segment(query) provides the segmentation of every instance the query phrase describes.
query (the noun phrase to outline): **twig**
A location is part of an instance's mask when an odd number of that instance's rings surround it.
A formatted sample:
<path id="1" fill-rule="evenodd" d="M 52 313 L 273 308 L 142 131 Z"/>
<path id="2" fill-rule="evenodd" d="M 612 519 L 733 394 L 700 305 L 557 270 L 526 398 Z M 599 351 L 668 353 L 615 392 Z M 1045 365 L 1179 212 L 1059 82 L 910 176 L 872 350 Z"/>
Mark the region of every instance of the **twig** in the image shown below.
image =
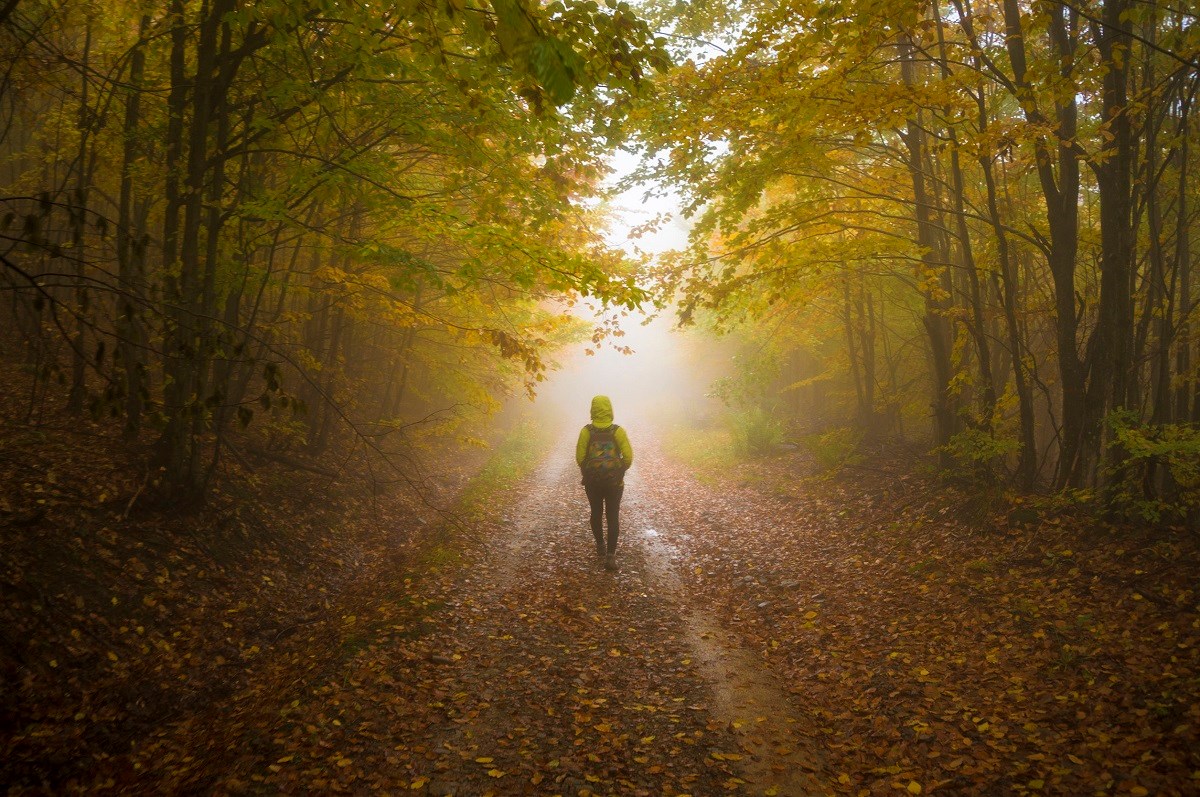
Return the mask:
<path id="1" fill-rule="evenodd" d="M 309 472 L 335 480 L 339 478 L 342 474 L 292 458 L 259 449 L 249 449 L 245 450 L 249 455 L 277 463 L 291 468 Z"/>
<path id="2" fill-rule="evenodd" d="M 286 631 L 290 637 L 290 635 L 299 629 L 305 626 L 314 624 L 324 619 L 320 616 L 297 622 L 279 629 L 271 640 L 271 644 L 277 643 Z"/>
<path id="3" fill-rule="evenodd" d="M 124 511 L 120 516 L 122 521 L 128 520 L 129 515 L 136 501 L 143 492 L 148 483 L 149 477 L 149 470 L 147 470 L 141 484 L 128 503 Z"/>

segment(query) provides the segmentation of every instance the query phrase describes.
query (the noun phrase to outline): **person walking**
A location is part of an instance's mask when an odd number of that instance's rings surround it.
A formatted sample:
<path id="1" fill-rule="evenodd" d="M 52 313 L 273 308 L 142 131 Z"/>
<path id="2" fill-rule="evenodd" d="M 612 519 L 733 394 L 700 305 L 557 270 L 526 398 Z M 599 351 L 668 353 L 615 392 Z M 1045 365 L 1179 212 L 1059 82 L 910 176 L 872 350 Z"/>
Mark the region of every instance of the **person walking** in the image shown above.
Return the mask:
<path id="1" fill-rule="evenodd" d="M 633 452 L 626 431 L 612 422 L 614 417 L 611 401 L 607 396 L 598 395 L 592 398 L 590 411 L 591 423 L 581 429 L 576 448 L 576 459 L 581 471 L 582 481 L 590 506 L 590 522 L 598 555 L 605 558 L 605 569 L 616 570 L 615 555 L 619 532 L 619 507 L 624 485 L 623 478 L 633 461 Z M 607 520 L 607 545 L 604 536 L 603 520 Z"/>

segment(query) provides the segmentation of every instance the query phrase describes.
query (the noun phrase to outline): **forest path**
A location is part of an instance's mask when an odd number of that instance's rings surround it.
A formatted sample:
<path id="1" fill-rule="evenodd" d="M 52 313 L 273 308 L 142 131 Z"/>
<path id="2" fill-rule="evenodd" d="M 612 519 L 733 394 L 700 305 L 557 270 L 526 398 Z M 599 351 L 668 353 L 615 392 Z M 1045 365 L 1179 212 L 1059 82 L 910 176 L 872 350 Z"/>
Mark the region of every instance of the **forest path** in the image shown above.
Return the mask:
<path id="1" fill-rule="evenodd" d="M 446 728 L 433 743 L 413 782 L 436 794 L 734 794 L 803 795 L 827 792 L 815 777 L 821 761 L 810 738 L 811 723 L 757 655 L 744 649 L 687 587 L 697 565 L 688 558 L 689 504 L 702 491 L 649 440 L 639 435 L 637 463 L 626 482 L 617 572 L 604 571 L 587 527 L 587 507 L 571 455 L 573 440 L 561 441 L 502 514 L 507 520 L 501 535 L 463 583 L 454 607 L 457 617 L 437 636 L 445 671 L 437 690 Z"/>

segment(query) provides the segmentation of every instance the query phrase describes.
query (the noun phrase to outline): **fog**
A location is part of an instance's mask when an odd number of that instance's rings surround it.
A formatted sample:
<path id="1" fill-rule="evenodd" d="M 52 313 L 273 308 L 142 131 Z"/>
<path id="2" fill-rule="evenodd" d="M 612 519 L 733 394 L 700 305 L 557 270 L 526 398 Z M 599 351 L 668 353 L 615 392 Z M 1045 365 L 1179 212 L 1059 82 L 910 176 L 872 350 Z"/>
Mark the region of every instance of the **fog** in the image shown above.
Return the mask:
<path id="1" fill-rule="evenodd" d="M 573 430 L 588 422 L 591 397 L 598 394 L 608 395 L 613 402 L 615 423 L 641 428 L 677 422 L 692 422 L 709 417 L 716 411 L 717 402 L 705 396 L 720 366 L 718 358 L 706 356 L 709 346 L 697 333 L 675 331 L 671 314 L 652 318 L 636 313 L 622 319 L 621 328 L 624 334 L 598 345 L 588 341 L 558 353 L 559 368 L 549 373 L 547 381 L 540 386 L 533 410 L 538 420 Z M 624 353 L 618 347 L 628 348 L 632 353 Z"/>
<path id="2" fill-rule="evenodd" d="M 669 309 L 655 317 L 636 312 L 620 319 L 620 334 L 598 345 L 588 340 L 553 357 L 560 367 L 548 374 L 547 379 L 539 388 L 533 411 L 539 420 L 573 431 L 589 420 L 590 400 L 599 393 L 611 397 L 616 422 L 641 429 L 679 422 L 694 422 L 714 416 L 719 404 L 705 395 L 725 365 L 713 340 L 694 330 L 683 332 L 674 329 L 674 310 Z M 686 247 L 690 225 L 680 214 L 681 199 L 671 188 L 653 181 L 617 191 L 619 182 L 634 172 L 640 157 L 620 149 L 608 159 L 612 172 L 605 185 L 613 191 L 606 203 L 608 244 L 625 250 L 632 259 L 654 258 L 664 252 Z M 600 323 L 601 316 L 597 308 L 586 302 L 575 306 L 575 314 L 591 323 Z"/>

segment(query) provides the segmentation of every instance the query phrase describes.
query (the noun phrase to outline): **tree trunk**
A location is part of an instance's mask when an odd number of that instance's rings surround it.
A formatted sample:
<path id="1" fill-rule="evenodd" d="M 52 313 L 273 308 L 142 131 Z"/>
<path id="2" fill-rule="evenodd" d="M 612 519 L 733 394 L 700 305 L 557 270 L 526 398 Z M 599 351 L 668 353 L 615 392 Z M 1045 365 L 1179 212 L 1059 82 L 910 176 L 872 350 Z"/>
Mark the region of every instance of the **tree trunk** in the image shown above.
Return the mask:
<path id="1" fill-rule="evenodd" d="M 983 171 L 987 195 L 987 206 L 997 243 L 998 267 L 995 279 L 999 282 L 998 291 L 1001 295 L 1005 324 L 1012 364 L 1014 383 L 1018 399 L 1021 448 L 1018 459 L 1017 472 L 1020 484 L 1026 489 L 1031 489 L 1037 481 L 1037 450 L 1035 440 L 1035 422 L 1033 397 L 1024 359 L 1025 346 L 1017 318 L 1018 276 L 1010 250 L 1008 235 L 1000 216 L 991 158 L 982 154 L 979 161 Z M 980 97 L 981 132 L 986 129 L 986 119 L 983 101 Z"/>
<path id="2" fill-rule="evenodd" d="M 853 317 L 853 303 L 850 285 L 850 274 L 847 268 L 843 273 L 842 285 L 843 301 L 843 308 L 842 319 L 846 337 L 849 368 L 856 395 L 857 419 L 861 425 L 865 421 L 866 413 L 866 400 L 860 363 L 859 350 L 855 334 L 855 327 Z"/>
<path id="3" fill-rule="evenodd" d="M 1094 167 L 1100 206 L 1100 292 L 1095 329 L 1088 343 L 1087 364 L 1091 376 L 1085 398 L 1081 450 L 1080 473 L 1086 475 L 1090 458 L 1100 454 L 1104 419 L 1108 409 L 1120 410 L 1126 407 L 1132 382 L 1133 307 L 1131 290 L 1133 241 L 1131 204 L 1133 139 L 1127 105 L 1127 88 L 1130 36 L 1121 18 L 1128 5 L 1128 0 L 1104 0 L 1101 24 L 1094 24 L 1094 35 L 1102 61 L 1107 64 L 1101 91 L 1101 118 L 1106 129 L 1100 157 Z M 1112 464 L 1119 467 L 1123 454 L 1114 447 Z"/>
<path id="4" fill-rule="evenodd" d="M 75 274 L 75 329 L 71 344 L 72 354 L 71 385 L 67 402 L 68 411 L 75 413 L 81 412 L 87 395 L 85 337 L 87 327 L 86 317 L 89 312 L 89 294 L 85 279 L 86 256 L 84 252 L 90 179 L 87 154 L 93 125 L 91 108 L 89 107 L 90 59 L 93 21 L 89 13 L 86 19 L 81 65 L 80 96 L 78 123 L 79 140 L 76 167 L 77 181 L 73 197 L 69 204 L 69 216 L 71 223 L 71 250 L 72 270 Z"/>
<path id="5" fill-rule="evenodd" d="M 864 421 L 867 440 L 876 440 L 880 433 L 879 415 L 876 408 L 876 391 L 877 383 L 875 347 L 877 328 L 873 293 L 866 289 L 865 281 L 860 272 L 859 291 L 857 305 L 859 310 L 860 330 L 860 338 L 862 342 L 863 383 L 864 387 Z"/>
<path id="6" fill-rule="evenodd" d="M 1054 124 L 1055 144 L 1043 136 L 1036 143 L 1037 173 L 1045 201 L 1049 241 L 1047 260 L 1053 278 L 1055 311 L 1055 331 L 1061 389 L 1062 431 L 1056 484 L 1080 483 L 1084 469 L 1080 461 L 1086 374 L 1078 350 L 1078 315 L 1075 296 L 1075 276 L 1078 241 L 1078 201 L 1080 186 L 1079 161 L 1074 146 L 1077 124 L 1077 103 L 1074 93 L 1069 93 L 1056 104 Z M 1003 0 L 1007 47 L 1019 101 L 1026 121 L 1042 127 L 1050 123 L 1034 103 L 1032 87 L 1028 80 L 1025 41 L 1017 0 Z M 1061 78 L 1071 82 L 1077 38 L 1077 12 L 1065 6 L 1049 7 L 1049 38 L 1059 57 Z"/>
<path id="7" fill-rule="evenodd" d="M 945 133 L 949 142 L 951 175 L 956 233 L 959 243 L 960 263 L 967 276 L 972 318 L 969 328 L 976 346 L 982 384 L 980 403 L 982 425 L 990 432 L 996 403 L 996 382 L 992 368 L 993 362 L 984 316 L 983 297 L 968 226 L 965 208 L 965 188 L 959 153 L 959 144 L 954 127 L 947 126 Z M 936 1 L 932 6 L 938 39 L 939 63 L 943 79 L 950 79 L 950 71 L 939 5 Z"/>
<path id="8" fill-rule="evenodd" d="M 1177 342 L 1175 369 L 1181 380 L 1175 395 L 1175 417 L 1181 421 L 1198 421 L 1200 417 L 1192 412 L 1193 396 L 1196 392 L 1196 381 L 1192 372 L 1192 364 L 1190 330 L 1190 315 L 1193 310 L 1191 276 L 1192 269 L 1188 212 L 1189 127 L 1190 108 L 1197 87 L 1194 80 L 1191 89 L 1184 93 L 1184 99 L 1181 105 L 1179 126 L 1180 134 L 1178 193 L 1176 201 L 1176 238 L 1174 258 L 1174 268 L 1180 276 L 1178 307 L 1179 324 L 1176 335 Z"/>
<path id="9" fill-rule="evenodd" d="M 144 298 L 145 272 L 145 244 L 143 230 L 134 227 L 132 207 L 133 199 L 133 165 L 142 156 L 136 135 L 141 121 L 140 105 L 145 62 L 144 42 L 150 25 L 150 15 L 142 15 L 139 26 L 139 38 L 131 57 L 123 130 L 123 155 L 120 182 L 116 242 L 121 293 L 118 297 L 118 311 L 116 324 L 123 379 L 125 420 L 123 433 L 127 440 L 136 439 L 140 433 L 146 389 L 146 358 L 147 338 L 141 314 L 141 304 Z"/>
<path id="10" fill-rule="evenodd" d="M 323 383 L 321 400 L 318 405 L 321 411 L 314 415 L 315 425 L 310 425 L 309 448 L 312 453 L 318 454 L 323 453 L 327 445 L 335 409 L 330 404 L 336 387 L 335 382 L 338 372 L 338 356 L 341 349 L 341 338 L 346 325 L 345 311 L 338 309 L 333 318 L 329 347 L 324 358 L 324 371 L 326 375 Z"/>
<path id="11" fill-rule="evenodd" d="M 180 434 L 183 427 L 181 419 L 187 409 L 186 386 L 179 381 L 179 362 L 191 356 L 186 343 L 185 325 L 187 318 L 180 272 L 179 242 L 179 223 L 184 194 L 181 188 L 182 176 L 180 172 L 183 155 L 183 137 L 188 88 L 185 66 L 187 43 L 187 24 L 183 0 L 172 0 L 169 10 L 171 45 L 169 60 L 169 76 L 170 88 L 167 101 L 168 121 L 164 155 L 166 175 L 164 190 L 165 205 L 163 223 L 162 263 L 166 322 L 163 357 L 163 412 L 169 420 L 158 445 L 160 462 L 167 468 L 173 484 L 181 469 L 178 460 L 186 456 Z"/>
<path id="12" fill-rule="evenodd" d="M 228 369 L 216 370 L 214 359 L 222 349 L 221 340 L 232 340 L 225 327 L 217 325 L 217 300 L 216 281 L 223 221 L 221 202 L 224 191 L 226 159 L 224 153 L 228 137 L 229 106 L 225 99 L 229 88 L 222 79 L 223 71 L 213 75 L 216 84 L 213 94 L 217 99 L 212 103 L 213 142 L 210 150 L 215 153 L 206 176 L 204 225 L 205 239 L 203 274 L 199 295 L 200 305 L 197 314 L 197 348 L 201 354 L 196 375 L 196 398 L 203 410 L 192 416 L 191 440 L 197 456 L 196 463 L 199 470 L 199 442 L 207 431 L 212 429 L 212 411 L 225 402 Z M 214 72 L 228 56 L 230 48 L 230 28 L 222 21 L 219 50 L 214 60 Z M 206 485 L 218 462 L 220 447 L 214 445 L 208 468 L 202 473 L 193 474 L 198 486 Z"/>
<path id="13" fill-rule="evenodd" d="M 938 244 L 938 235 L 932 222 L 926 184 L 925 166 L 927 149 L 923 124 L 918 117 L 908 120 L 903 138 L 908 152 L 908 166 L 913 188 L 915 217 L 918 242 L 922 252 L 923 272 L 919 276 L 925 308 L 923 323 L 929 338 L 933 378 L 931 407 L 934 421 L 934 441 L 939 451 L 939 463 L 947 469 L 953 465 L 946 447 L 957 430 L 955 405 L 949 388 L 953 377 L 951 328 L 948 313 L 951 306 L 951 292 L 947 280 L 944 252 Z M 902 79 L 908 87 L 916 84 L 916 67 L 913 55 L 914 47 L 909 39 L 900 42 Z"/>
<path id="14" fill-rule="evenodd" d="M 197 498 L 203 484 L 198 433 L 205 411 L 202 397 L 203 375 L 211 358 L 201 334 L 203 321 L 211 315 L 205 290 L 205 265 L 201 261 L 200 233 L 206 219 L 205 199 L 209 196 L 210 140 L 214 109 L 227 99 L 219 92 L 216 72 L 220 21 L 233 4 L 228 0 L 216 0 L 210 8 L 207 0 L 202 3 L 194 78 L 191 83 L 191 116 L 187 144 L 187 158 L 181 207 L 183 217 L 179 235 L 178 307 L 174 321 L 171 350 L 175 355 L 169 362 L 168 375 L 174 386 L 174 402 L 167 410 L 167 422 L 164 434 L 165 463 L 167 480 L 178 489 Z M 206 245 L 203 254 L 207 256 L 210 248 Z"/>

